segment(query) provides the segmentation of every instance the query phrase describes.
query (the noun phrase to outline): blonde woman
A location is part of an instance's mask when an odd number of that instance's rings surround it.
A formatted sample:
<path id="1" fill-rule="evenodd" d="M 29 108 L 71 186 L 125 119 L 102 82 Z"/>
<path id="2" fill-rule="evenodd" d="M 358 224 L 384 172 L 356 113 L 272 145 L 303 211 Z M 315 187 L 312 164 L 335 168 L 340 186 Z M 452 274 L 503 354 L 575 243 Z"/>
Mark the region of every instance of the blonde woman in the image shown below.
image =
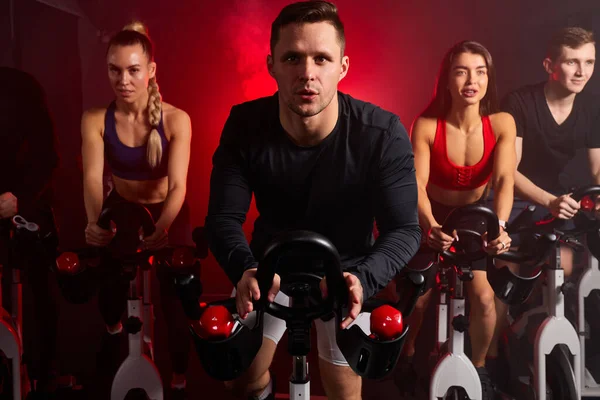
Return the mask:
<path id="1" fill-rule="evenodd" d="M 185 204 L 186 184 L 190 152 L 191 129 L 190 118 L 185 112 L 162 101 L 156 79 L 157 66 L 153 57 L 153 45 L 143 24 L 137 22 L 127 26 L 110 39 L 107 52 L 107 65 L 109 81 L 115 94 L 115 99 L 108 107 L 88 110 L 82 116 L 82 154 L 84 174 L 84 199 L 88 223 L 85 232 L 86 242 L 93 246 L 106 246 L 113 237 L 113 232 L 100 228 L 96 223 L 102 209 L 122 199 L 143 204 L 149 209 L 156 223 L 156 233 L 144 238 L 143 245 L 148 249 L 157 249 L 170 243 L 183 243 L 191 238 L 188 217 L 188 210 Z M 189 336 L 185 317 L 165 271 L 158 270 L 157 274 L 161 285 L 161 305 L 167 324 L 173 373 L 172 388 L 184 390 L 189 346 Z M 117 340 L 122 329 L 120 321 L 126 306 L 127 283 L 115 277 L 101 284 L 99 296 L 100 311 L 108 328 L 103 344 Z M 103 174 L 106 160 L 111 172 L 115 189 L 103 200 Z"/>

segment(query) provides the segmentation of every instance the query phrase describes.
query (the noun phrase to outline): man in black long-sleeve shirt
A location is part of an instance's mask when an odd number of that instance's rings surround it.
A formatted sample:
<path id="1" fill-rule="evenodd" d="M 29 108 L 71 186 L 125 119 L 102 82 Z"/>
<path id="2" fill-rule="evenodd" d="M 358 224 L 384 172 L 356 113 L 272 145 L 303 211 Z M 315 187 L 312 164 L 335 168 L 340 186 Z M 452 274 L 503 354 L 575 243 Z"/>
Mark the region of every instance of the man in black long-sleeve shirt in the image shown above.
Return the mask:
<path id="1" fill-rule="evenodd" d="M 255 274 L 260 257 L 269 241 L 282 231 L 300 229 L 315 231 L 330 239 L 341 255 L 349 292 L 350 314 L 341 324 L 344 329 L 358 317 L 363 299 L 376 294 L 407 264 L 419 246 L 420 232 L 417 217 L 417 189 L 411 148 L 406 131 L 396 116 L 371 104 L 359 101 L 337 91 L 337 84 L 348 71 L 348 57 L 344 56 L 344 33 L 335 6 L 326 2 L 295 3 L 284 8 L 273 24 L 271 34 L 271 54 L 268 58 L 268 70 L 278 83 L 278 92 L 273 96 L 235 106 L 226 122 L 219 146 L 214 155 L 209 208 L 206 225 L 211 250 L 236 288 L 237 309 L 243 319 L 252 309 L 251 299 L 267 295 L 270 301 L 280 301 L 278 276 L 268 294 L 259 292 Z M 324 388 L 329 398 L 360 399 L 361 379 L 348 367 L 335 342 L 334 321 L 317 323 L 321 371 Z M 286 327 L 281 321 L 265 317 L 265 342 L 245 378 L 230 384 L 235 393 L 260 399 L 271 398 L 272 386 L 268 369 L 277 343 Z M 242 227 L 253 193 L 259 213 L 250 246 L 246 240 Z M 380 236 L 375 242 L 372 234 L 374 218 L 378 225 Z"/>
<path id="2" fill-rule="evenodd" d="M 55 230 L 51 207 L 52 203 L 51 183 L 53 172 L 58 164 L 53 124 L 47 108 L 43 89 L 31 75 L 12 68 L 0 67 L 0 148 L 0 224 L 5 225 L 18 213 L 28 220 L 37 223 L 45 234 Z M 56 338 L 57 310 L 56 301 L 51 294 L 48 277 L 52 260 L 48 259 L 35 265 L 27 266 L 25 271 L 33 298 L 40 345 L 38 383 L 36 388 L 38 392 L 52 392 L 56 383 Z M 11 306 L 9 277 L 11 277 L 10 265 L 6 265 L 3 272 L 3 307 Z M 34 329 L 27 331 L 26 336 L 33 335 Z M 7 237 L 0 237 L 0 241 L 6 241 Z"/>

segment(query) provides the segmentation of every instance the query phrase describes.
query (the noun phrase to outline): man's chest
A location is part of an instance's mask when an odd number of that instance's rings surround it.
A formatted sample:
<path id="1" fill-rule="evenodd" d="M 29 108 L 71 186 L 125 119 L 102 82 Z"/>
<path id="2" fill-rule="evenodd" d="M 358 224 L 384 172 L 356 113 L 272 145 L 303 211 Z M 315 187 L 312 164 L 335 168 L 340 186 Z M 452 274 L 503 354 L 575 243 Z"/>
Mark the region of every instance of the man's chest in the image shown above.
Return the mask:
<path id="1" fill-rule="evenodd" d="M 533 115 L 528 119 L 524 128 L 524 151 L 533 152 L 542 152 L 545 150 L 560 154 L 571 155 L 578 149 L 585 146 L 585 139 L 586 129 L 584 121 L 576 115 L 570 115 L 560 124 L 550 115 L 541 116 L 537 115 Z"/>
<path id="2" fill-rule="evenodd" d="M 358 199 L 364 198 L 371 188 L 373 181 L 369 159 L 359 152 L 330 146 L 306 151 L 290 151 L 286 149 L 279 149 L 258 153 L 250 163 L 250 182 L 256 197 L 269 202 L 276 201 L 286 201 L 290 203 L 315 204 L 341 207 Z"/>

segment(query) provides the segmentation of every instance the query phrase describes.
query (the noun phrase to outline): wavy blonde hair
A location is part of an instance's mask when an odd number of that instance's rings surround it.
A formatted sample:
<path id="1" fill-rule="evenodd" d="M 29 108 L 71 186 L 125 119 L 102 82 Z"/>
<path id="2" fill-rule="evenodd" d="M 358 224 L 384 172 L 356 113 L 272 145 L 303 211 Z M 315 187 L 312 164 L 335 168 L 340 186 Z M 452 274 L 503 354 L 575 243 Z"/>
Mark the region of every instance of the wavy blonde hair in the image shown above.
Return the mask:
<path id="1" fill-rule="evenodd" d="M 163 152 L 162 143 L 158 129 L 161 120 L 162 108 L 162 99 L 155 76 L 149 80 L 148 89 L 148 118 L 152 129 L 148 138 L 146 155 L 148 164 L 154 169 L 160 164 Z M 142 22 L 138 21 L 134 21 L 124 26 L 122 30 L 112 37 L 107 48 L 109 49 L 113 46 L 126 46 L 139 44 L 148 58 L 150 62 L 154 62 L 153 49 L 153 45 L 149 36 L 148 30 Z"/>

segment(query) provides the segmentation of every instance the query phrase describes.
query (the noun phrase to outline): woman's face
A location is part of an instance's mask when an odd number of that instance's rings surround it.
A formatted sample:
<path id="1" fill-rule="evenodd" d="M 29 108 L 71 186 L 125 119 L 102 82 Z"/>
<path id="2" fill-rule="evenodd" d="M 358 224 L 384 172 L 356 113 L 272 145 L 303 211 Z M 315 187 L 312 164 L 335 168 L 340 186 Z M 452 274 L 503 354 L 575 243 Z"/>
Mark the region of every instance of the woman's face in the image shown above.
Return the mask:
<path id="1" fill-rule="evenodd" d="M 486 62 L 482 55 L 465 52 L 458 55 L 453 61 L 449 71 L 448 89 L 451 95 L 453 104 L 471 105 L 479 103 L 485 96 L 487 92 L 488 82 L 488 70 Z"/>
<path id="2" fill-rule="evenodd" d="M 125 46 L 115 45 L 110 48 L 107 55 L 108 77 L 114 92 L 117 97 L 127 103 L 133 103 L 141 97 L 147 95 L 148 82 L 155 76 L 156 66 L 155 62 L 150 62 L 141 45 L 140 44 Z"/>

